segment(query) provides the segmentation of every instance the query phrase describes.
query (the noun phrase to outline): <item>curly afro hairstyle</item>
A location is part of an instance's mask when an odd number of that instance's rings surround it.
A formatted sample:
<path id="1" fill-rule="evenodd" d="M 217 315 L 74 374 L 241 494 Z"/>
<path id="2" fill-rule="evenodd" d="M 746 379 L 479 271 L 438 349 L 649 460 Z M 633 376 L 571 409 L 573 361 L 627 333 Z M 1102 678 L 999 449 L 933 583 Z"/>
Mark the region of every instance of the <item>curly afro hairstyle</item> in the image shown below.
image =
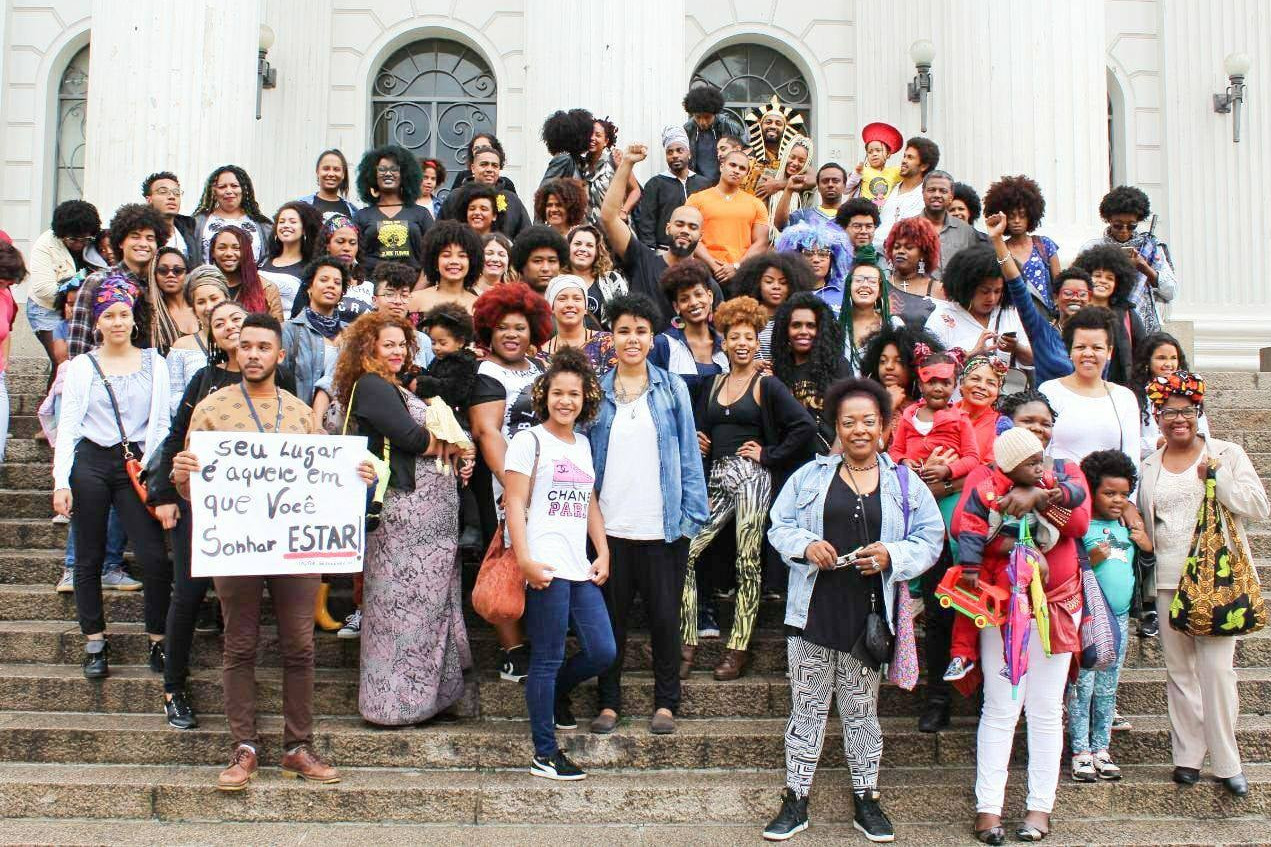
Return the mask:
<path id="1" fill-rule="evenodd" d="M 596 119 L 591 112 L 585 109 L 575 108 L 567 111 L 561 110 L 556 111 L 545 120 L 541 132 L 541 136 L 550 154 L 555 155 L 566 153 L 579 159 L 588 153 L 590 141 Z"/>
<path id="2" fill-rule="evenodd" d="M 899 354 L 901 363 L 909 375 L 909 381 L 905 387 L 906 395 L 913 400 L 920 396 L 918 384 L 915 344 L 924 344 L 934 352 L 942 351 L 943 347 L 938 340 L 924 329 L 916 328 L 905 325 L 895 326 L 885 322 L 880 329 L 865 340 L 864 350 L 861 357 L 861 375 L 881 383 L 880 363 L 884 350 L 889 346 L 895 346 Z"/>
<path id="3" fill-rule="evenodd" d="M 940 261 L 941 249 L 938 231 L 934 227 L 926 218 L 919 216 L 900 220 L 891 229 L 885 241 L 883 252 L 886 259 L 894 265 L 894 244 L 898 241 L 904 241 L 915 245 L 919 251 L 928 273 L 939 267 Z"/>
<path id="4" fill-rule="evenodd" d="M 97 209 L 93 204 L 82 200 L 68 200 L 59 204 L 54 210 L 51 222 L 51 228 L 56 238 L 69 238 L 80 237 L 88 239 L 96 237 L 102 228 L 100 217 Z"/>
<path id="5" fill-rule="evenodd" d="M 983 198 L 983 212 L 988 216 L 999 212 L 1005 215 L 1016 210 L 1022 210 L 1028 219 L 1028 232 L 1034 230 L 1040 223 L 1044 215 L 1045 203 L 1040 187 L 1037 182 L 1025 175 L 1005 176 L 990 186 Z"/>
<path id="6" fill-rule="evenodd" d="M 418 279 L 418 272 L 405 263 L 388 260 L 377 262 L 371 278 L 376 295 L 382 290 L 405 290 L 410 293 Z"/>
<path id="7" fill-rule="evenodd" d="M 502 222 L 505 213 L 498 209 L 498 192 L 495 187 L 473 180 L 465 183 L 450 192 L 443 206 L 442 218 L 453 220 L 466 225 L 468 208 L 473 201 L 480 199 L 489 200 L 494 217 L 491 230 L 498 229 Z"/>
<path id="8" fill-rule="evenodd" d="M 968 184 L 960 182 L 954 182 L 952 191 L 953 199 L 962 201 L 967 208 L 969 218 L 968 223 L 973 224 L 979 220 L 982 214 L 982 206 L 980 197 L 973 187 Z"/>
<path id="9" fill-rule="evenodd" d="M 1000 396 L 996 406 L 999 413 L 1013 420 L 1017 412 L 1024 406 L 1036 403 L 1042 404 L 1048 411 L 1053 421 L 1057 419 L 1058 414 L 1051 404 L 1048 396 L 1035 389 L 1031 388 L 1020 392 Z"/>
<path id="10" fill-rule="evenodd" d="M 548 199 L 554 196 L 564 207 L 567 227 L 573 227 L 582 224 L 587 213 L 589 200 L 587 188 L 582 181 L 574 178 L 554 178 L 545 182 L 536 190 L 533 200 L 534 219 L 538 223 L 546 223 L 546 208 Z"/>
<path id="11" fill-rule="evenodd" d="M 827 303 L 811 292 L 802 291 L 792 294 L 776 311 L 770 347 L 774 374 L 788 386 L 793 382 L 796 365 L 789 341 L 789 325 L 795 310 L 809 310 L 817 317 L 817 332 L 809 357 L 808 368 L 804 378 L 813 383 L 816 395 L 822 395 L 842 369 L 844 347 L 842 326 Z"/>
<path id="12" fill-rule="evenodd" d="M 690 115 L 701 114 L 717 114 L 723 110 L 724 104 L 724 98 L 719 88 L 709 84 L 691 86 L 682 100 L 682 106 L 685 112 Z"/>
<path id="13" fill-rule="evenodd" d="M 662 318 L 661 312 L 651 299 L 642 293 L 628 293 L 616 296 L 606 304 L 606 308 L 610 326 L 614 326 L 620 317 L 629 316 L 635 319 L 643 320 L 648 322 L 652 331 L 656 332 Z"/>
<path id="14" fill-rule="evenodd" d="M 1092 280 L 1089 273 L 1081 268 L 1073 267 L 1063 269 L 1059 274 L 1055 276 L 1051 284 L 1052 296 L 1057 296 L 1059 291 L 1062 289 L 1065 283 L 1071 280 L 1078 280 L 1085 284 L 1088 290 L 1092 289 Z"/>
<path id="15" fill-rule="evenodd" d="M 407 150 L 399 145 L 390 144 L 374 148 L 366 152 L 359 161 L 355 183 L 359 197 L 368 206 L 375 205 L 378 195 L 376 170 L 380 159 L 389 159 L 395 162 L 400 170 L 399 192 L 404 205 L 412 205 L 418 200 L 422 174 L 422 170 L 416 158 Z"/>
<path id="16" fill-rule="evenodd" d="M 538 249 L 549 248 L 556 252 L 561 267 L 568 267 L 568 246 L 564 238 L 554 229 L 545 225 L 534 225 L 524 230 L 515 240 L 509 256 L 509 265 L 520 273 L 527 263 L 532 253 Z"/>
<path id="17" fill-rule="evenodd" d="M 840 206 L 835 216 L 835 223 L 842 229 L 846 231 L 851 218 L 859 216 L 869 216 L 876 228 L 881 222 L 881 215 L 878 205 L 866 197 L 855 197 L 847 200 Z"/>
<path id="18" fill-rule="evenodd" d="M 849 398 L 862 397 L 871 400 L 877 405 L 881 426 L 884 431 L 890 426 L 893 414 L 891 396 L 881 384 L 870 378 L 849 377 L 836 382 L 828 388 L 825 395 L 822 412 L 823 419 L 832 428 L 836 429 L 838 412 L 843 402 Z"/>
<path id="19" fill-rule="evenodd" d="M 681 292 L 696 286 L 701 286 L 710 291 L 712 275 L 708 266 L 699 259 L 688 259 L 676 263 L 663 272 L 659 281 L 660 287 L 668 299 L 673 303 Z"/>
<path id="20" fill-rule="evenodd" d="M 394 317 L 385 312 L 371 310 L 362 314 L 344 329 L 341 335 L 341 344 L 334 371 L 333 384 L 336 396 L 343 407 L 347 409 L 355 383 L 365 374 L 373 373 L 392 383 L 396 383 L 399 376 L 377 356 L 378 340 L 383 329 L 395 328 L 403 332 L 407 345 L 405 361 L 413 362 L 418 352 L 418 343 L 414 327 L 406 320 Z"/>
<path id="21" fill-rule="evenodd" d="M 594 370 L 584 353 L 577 349 L 566 346 L 558 350 L 553 356 L 545 372 L 535 380 L 531 392 L 531 404 L 536 417 L 541 421 L 547 421 L 550 417 L 547 400 L 552 383 L 559 376 L 569 374 L 577 376 L 582 383 L 583 403 L 575 422 L 576 426 L 586 424 L 593 420 L 599 409 L 602 397 L 601 386 Z"/>
<path id="22" fill-rule="evenodd" d="M 440 303 L 422 315 L 419 321 L 419 330 L 426 332 L 434 327 L 446 330 L 464 347 L 474 341 L 475 331 L 473 319 L 466 309 L 456 303 Z"/>
<path id="23" fill-rule="evenodd" d="M 301 221 L 301 241 L 300 246 L 302 261 L 307 262 L 323 247 L 322 238 L 323 215 L 315 207 L 304 201 L 295 200 L 283 204 L 276 212 L 273 219 L 273 230 L 268 241 L 267 250 L 269 257 L 276 257 L 282 253 L 283 247 L 277 233 L 279 218 L 284 211 L 293 210 Z"/>
<path id="24" fill-rule="evenodd" d="M 606 140 L 605 147 L 611 147 L 616 144 L 618 136 L 618 126 L 607 117 L 603 118 L 596 118 L 595 123 L 600 125 L 604 131 Z"/>
<path id="25" fill-rule="evenodd" d="M 164 216 L 148 204 L 123 204 L 116 211 L 110 222 L 109 231 L 109 241 L 116 254 L 122 261 L 122 244 L 129 233 L 148 229 L 153 231 L 158 245 L 164 244 L 170 236 L 171 228 Z"/>
<path id="26" fill-rule="evenodd" d="M 221 166 L 213 170 L 209 175 L 199 202 L 193 214 L 196 216 L 202 214 L 211 214 L 216 206 L 215 186 L 220 177 L 226 173 L 232 173 L 238 182 L 242 193 L 240 206 L 249 217 L 258 222 L 268 223 L 268 219 L 263 215 L 254 192 L 254 186 L 250 177 L 242 167 L 230 164 Z"/>
<path id="27" fill-rule="evenodd" d="M 1096 271 L 1112 272 L 1116 280 L 1114 290 L 1110 298 L 1110 305 L 1115 308 L 1130 306 L 1132 292 L 1137 282 L 1137 272 L 1121 246 L 1110 244 L 1099 244 L 1085 250 L 1076 257 L 1071 265 L 1085 271 L 1093 276 Z"/>
<path id="28" fill-rule="evenodd" d="M 1113 344 L 1116 316 L 1112 310 L 1103 307 L 1091 305 L 1083 307 L 1070 317 L 1064 325 L 1062 331 L 1062 338 L 1066 349 L 1071 353 L 1076 331 L 1083 330 L 1095 330 L 1104 331 L 1109 350 Z"/>
<path id="29" fill-rule="evenodd" d="M 765 312 L 756 299 L 748 296 L 739 296 L 728 300 L 719 306 L 715 313 L 715 324 L 718 332 L 726 336 L 734 326 L 746 325 L 752 327 L 757 335 L 766 327 L 768 320 Z"/>
<path id="30" fill-rule="evenodd" d="M 944 271 L 942 281 L 946 295 L 965 309 L 969 309 L 977 287 L 983 283 L 996 279 L 1001 279 L 1003 275 L 993 247 L 986 244 L 974 244 L 957 252 L 950 260 Z M 1001 308 L 1013 308 L 1010 300 L 1003 291 Z"/>
<path id="31" fill-rule="evenodd" d="M 1114 188 L 1103 197 L 1099 206 L 1099 215 L 1107 222 L 1113 215 L 1124 214 L 1132 214 L 1140 222 L 1147 218 L 1151 211 L 1150 201 L 1146 193 L 1136 187 L 1122 185 Z"/>
<path id="32" fill-rule="evenodd" d="M 485 349 L 490 347 L 493 333 L 498 324 L 510 314 L 520 314 L 526 318 L 530 332 L 530 345 L 541 348 L 552 335 L 552 318 L 550 306 L 544 298 L 522 282 L 513 282 L 493 287 L 479 296 L 473 308 L 473 319 L 477 340 Z"/>
<path id="33" fill-rule="evenodd" d="M 338 270 L 341 276 L 342 289 L 347 292 L 348 288 L 354 283 L 350 266 L 346 261 L 336 256 L 324 252 L 312 259 L 305 267 L 302 274 L 300 290 L 305 293 L 310 289 L 318 270 L 324 267 L 328 267 Z"/>
<path id="34" fill-rule="evenodd" d="M 423 245 L 422 268 L 427 278 L 436 284 L 441 278 L 439 265 L 442 252 L 451 245 L 457 246 L 464 251 L 468 258 L 468 268 L 463 281 L 464 288 L 472 288 L 481 275 L 484 263 L 484 254 L 481 240 L 475 231 L 465 224 L 450 219 L 436 222 L 425 234 Z"/>
<path id="35" fill-rule="evenodd" d="M 1144 388 L 1153 376 L 1151 372 L 1151 360 L 1158 349 L 1164 346 L 1171 346 L 1175 349 L 1178 359 L 1177 371 L 1190 371 L 1185 351 L 1176 337 L 1166 332 L 1154 332 L 1143 338 L 1136 347 L 1130 373 L 1130 386 L 1139 401 L 1143 422 L 1149 423 L 1151 410 Z"/>
<path id="36" fill-rule="evenodd" d="M 781 253 L 769 251 L 747 259 L 740 264 L 730 284 L 730 289 L 735 295 L 749 297 L 761 303 L 763 299 L 760 284 L 763 275 L 772 268 L 779 272 L 785 277 L 787 291 L 786 300 L 797 293 L 811 291 L 816 287 L 816 281 L 810 265 L 802 255 L 797 253 Z"/>
<path id="37" fill-rule="evenodd" d="M 1080 461 L 1080 467 L 1086 479 L 1092 498 L 1105 478 L 1122 478 L 1128 482 L 1130 492 L 1134 489 L 1137 483 L 1137 474 L 1134 464 L 1125 453 L 1117 449 L 1111 449 L 1092 452 Z"/>

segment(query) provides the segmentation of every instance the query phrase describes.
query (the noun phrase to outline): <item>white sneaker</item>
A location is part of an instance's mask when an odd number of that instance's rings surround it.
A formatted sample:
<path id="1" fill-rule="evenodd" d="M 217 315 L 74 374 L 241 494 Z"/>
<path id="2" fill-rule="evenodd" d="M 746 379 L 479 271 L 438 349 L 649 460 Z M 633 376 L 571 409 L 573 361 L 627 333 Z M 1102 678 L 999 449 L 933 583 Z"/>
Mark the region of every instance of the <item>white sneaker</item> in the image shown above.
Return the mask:
<path id="1" fill-rule="evenodd" d="M 1072 768 L 1072 779 L 1077 782 L 1092 783 L 1096 781 L 1098 777 L 1095 769 L 1094 757 L 1089 753 L 1082 753 L 1073 756 L 1071 764 Z"/>
<path id="2" fill-rule="evenodd" d="M 132 578 L 121 568 L 113 568 L 102 573 L 101 584 L 103 589 L 111 589 L 123 591 L 134 591 L 142 589 L 142 582 Z"/>
<path id="3" fill-rule="evenodd" d="M 966 660 L 961 657 L 954 657 L 951 661 L 946 671 L 943 676 L 943 680 L 950 682 L 963 679 L 974 668 L 976 663 L 974 661 Z"/>
<path id="4" fill-rule="evenodd" d="M 69 517 L 59 514 L 55 514 L 51 519 L 51 523 L 55 525 L 64 525 L 70 523 Z"/>
<path id="5" fill-rule="evenodd" d="M 73 570 L 65 569 L 60 579 L 56 584 L 55 589 L 57 593 L 74 593 L 74 577 Z"/>
<path id="6" fill-rule="evenodd" d="M 360 632 L 362 615 L 360 610 L 356 610 L 346 618 L 344 625 L 337 633 L 337 638 L 356 639 L 360 638 Z"/>
<path id="7" fill-rule="evenodd" d="M 1121 779 L 1122 775 L 1121 770 L 1112 760 L 1107 750 L 1102 750 L 1095 753 L 1093 759 L 1093 765 L 1097 773 L 1099 779 L 1104 780 L 1113 781 Z"/>

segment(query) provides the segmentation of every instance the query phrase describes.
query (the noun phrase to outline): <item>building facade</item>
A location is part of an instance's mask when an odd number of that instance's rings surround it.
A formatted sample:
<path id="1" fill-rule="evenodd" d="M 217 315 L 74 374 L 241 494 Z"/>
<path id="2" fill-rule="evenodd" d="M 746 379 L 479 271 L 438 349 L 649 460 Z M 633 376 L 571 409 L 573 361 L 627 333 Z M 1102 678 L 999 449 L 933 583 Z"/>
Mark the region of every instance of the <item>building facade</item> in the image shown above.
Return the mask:
<path id="1" fill-rule="evenodd" d="M 206 174 L 220 163 L 239 163 L 251 173 L 263 209 L 312 191 L 316 154 L 337 146 L 353 161 L 370 145 L 390 140 L 462 168 L 465 142 L 476 131 L 493 128 L 509 152 L 507 173 L 528 196 L 549 157 L 538 136 L 543 118 L 556 108 L 585 107 L 619 125 L 619 142 L 657 142 L 663 125 L 684 119 L 679 100 L 692 80 L 721 84 L 731 108 L 742 110 L 775 94 L 805 115 L 818 160 L 854 165 L 863 156 L 857 130 L 870 121 L 886 120 L 908 135 L 919 133 L 919 107 L 905 97 L 915 71 L 908 49 L 919 38 L 936 45 L 926 133 L 941 147 L 941 167 L 981 191 L 1002 174 L 1027 173 L 1041 184 L 1048 204 L 1041 231 L 1059 242 L 1064 260 L 1099 230 L 1098 201 L 1111 184 L 1138 184 L 1152 199 L 1156 233 L 1169 243 L 1182 287 L 1170 316 L 1193 339 L 1199 368 L 1256 368 L 1259 348 L 1271 346 L 1270 291 L 1252 265 L 1253 248 L 1271 235 L 1271 219 L 1255 195 L 1271 174 L 1271 85 L 1260 82 L 1271 61 L 1271 6 L 1260 0 L 1001 0 L 896 0 L 882 6 L 857 0 L 648 1 L 632 4 L 555 0 L 210 0 L 180 4 L 155 0 L 6 0 L 0 23 L 0 147 L 0 225 L 23 247 L 44 229 L 57 201 L 82 195 L 108 216 L 117 204 L 138 199 L 142 178 L 157 169 L 181 176 L 187 213 L 197 203 Z M 1232 116 L 1214 113 L 1211 95 L 1227 88 L 1222 61 L 1231 52 L 1247 52 L 1252 62 L 1239 143 L 1232 142 Z M 261 24 L 274 33 L 266 59 L 278 75 L 275 87 L 257 92 Z M 642 179 L 660 169 L 660 162 L 645 162 Z"/>

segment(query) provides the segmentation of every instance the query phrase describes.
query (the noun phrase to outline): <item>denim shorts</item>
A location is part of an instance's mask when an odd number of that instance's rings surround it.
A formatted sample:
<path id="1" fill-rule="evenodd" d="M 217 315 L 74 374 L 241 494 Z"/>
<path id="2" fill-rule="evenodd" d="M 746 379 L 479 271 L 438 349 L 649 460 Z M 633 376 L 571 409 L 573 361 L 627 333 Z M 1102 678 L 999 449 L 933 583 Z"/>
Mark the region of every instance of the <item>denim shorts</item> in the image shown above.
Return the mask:
<path id="1" fill-rule="evenodd" d="M 61 313 L 55 310 L 46 308 L 36 303 L 33 299 L 28 297 L 26 304 L 26 313 L 28 321 L 33 330 L 37 332 L 56 330 L 63 319 Z"/>

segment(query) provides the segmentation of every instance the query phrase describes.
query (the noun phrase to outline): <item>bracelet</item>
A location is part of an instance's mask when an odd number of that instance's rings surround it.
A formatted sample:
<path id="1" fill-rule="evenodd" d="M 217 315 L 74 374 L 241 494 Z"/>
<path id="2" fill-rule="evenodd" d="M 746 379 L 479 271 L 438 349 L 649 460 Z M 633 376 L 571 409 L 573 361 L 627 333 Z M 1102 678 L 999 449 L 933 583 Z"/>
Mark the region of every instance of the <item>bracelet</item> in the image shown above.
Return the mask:
<path id="1" fill-rule="evenodd" d="M 953 488 L 952 484 L 950 480 L 943 480 L 943 487 L 945 492 L 948 493 L 952 492 Z"/>
<path id="2" fill-rule="evenodd" d="M 1002 267 L 1005 263 L 1011 259 L 1011 255 L 1009 254 L 1005 257 L 1001 258 L 997 258 L 997 263 Z"/>

